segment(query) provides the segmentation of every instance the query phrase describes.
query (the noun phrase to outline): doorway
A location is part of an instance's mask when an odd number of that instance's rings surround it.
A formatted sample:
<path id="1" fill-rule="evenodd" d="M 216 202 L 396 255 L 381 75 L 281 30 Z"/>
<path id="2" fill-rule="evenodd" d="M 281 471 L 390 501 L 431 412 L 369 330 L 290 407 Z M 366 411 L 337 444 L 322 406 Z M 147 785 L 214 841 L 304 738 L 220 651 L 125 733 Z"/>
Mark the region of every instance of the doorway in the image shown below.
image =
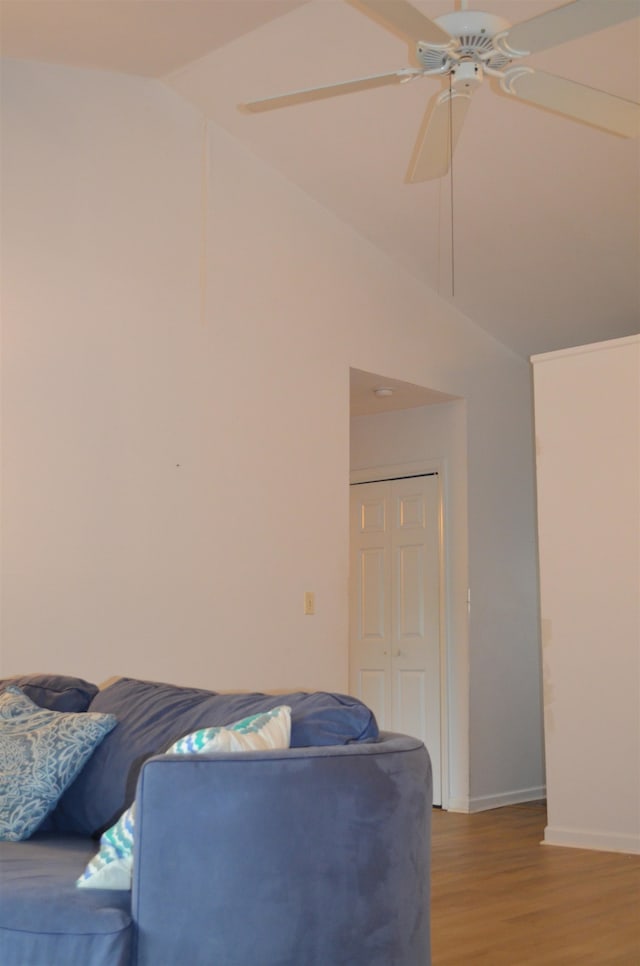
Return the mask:
<path id="1" fill-rule="evenodd" d="M 468 796 L 468 515 L 467 470 L 468 445 L 466 401 L 461 398 L 371 372 L 350 369 L 350 483 L 381 482 L 404 477 L 437 473 L 439 528 L 439 658 L 440 711 L 439 737 L 427 741 L 434 763 L 434 784 L 439 784 L 442 808 L 464 809 Z M 350 624 L 355 610 L 352 590 L 350 598 Z M 381 386 L 387 391 L 384 396 L 376 392 Z"/>

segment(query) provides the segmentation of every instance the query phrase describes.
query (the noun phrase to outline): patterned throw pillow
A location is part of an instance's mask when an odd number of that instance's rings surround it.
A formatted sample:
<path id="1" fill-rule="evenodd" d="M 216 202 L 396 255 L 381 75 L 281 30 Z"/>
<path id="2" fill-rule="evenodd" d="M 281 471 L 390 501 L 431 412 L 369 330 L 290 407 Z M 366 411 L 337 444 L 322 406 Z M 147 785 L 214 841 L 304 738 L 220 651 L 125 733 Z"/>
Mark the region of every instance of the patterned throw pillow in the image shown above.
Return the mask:
<path id="1" fill-rule="evenodd" d="M 0 693 L 0 840 L 19 841 L 29 837 L 55 805 L 64 790 L 75 778 L 100 742 L 118 723 L 112 714 L 59 712 L 40 708 L 16 686 L 10 686 Z"/>
<path id="2" fill-rule="evenodd" d="M 168 748 L 166 754 L 198 754 L 216 752 L 236 752 L 272 749 L 287 749 L 290 745 L 291 723 L 291 709 L 287 706 L 279 706 L 274 709 L 247 717 L 226 727 L 213 727 L 201 729 L 179 739 Z M 78 887 L 110 889 L 130 889 L 133 865 L 135 810 L 135 801 L 122 815 L 116 823 L 101 836 L 99 852 L 91 859 L 77 883 Z"/>

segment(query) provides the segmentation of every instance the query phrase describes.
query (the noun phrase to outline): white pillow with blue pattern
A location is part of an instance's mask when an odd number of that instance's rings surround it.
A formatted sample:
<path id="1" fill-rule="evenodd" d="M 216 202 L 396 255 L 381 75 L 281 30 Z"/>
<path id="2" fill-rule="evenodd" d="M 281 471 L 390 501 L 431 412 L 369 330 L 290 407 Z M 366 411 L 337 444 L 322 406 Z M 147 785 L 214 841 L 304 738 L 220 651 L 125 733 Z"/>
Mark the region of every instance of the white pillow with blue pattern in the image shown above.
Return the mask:
<path id="1" fill-rule="evenodd" d="M 29 838 L 56 804 L 63 792 L 77 776 L 97 746 L 117 723 L 116 717 L 107 713 L 61 712 L 39 707 L 17 686 L 10 686 L 0 693 L 0 841 L 19 841 Z"/>
<path id="2" fill-rule="evenodd" d="M 169 747 L 166 754 L 200 754 L 216 752 L 237 752 L 286 748 L 290 747 L 291 721 L 291 709 L 284 705 L 268 711 L 255 714 L 224 727 L 211 727 L 198 730 L 178 740 Z M 132 880 L 135 814 L 136 801 L 125 811 L 117 822 L 101 836 L 99 852 L 93 857 L 76 883 L 79 887 L 109 889 L 130 889 Z"/>

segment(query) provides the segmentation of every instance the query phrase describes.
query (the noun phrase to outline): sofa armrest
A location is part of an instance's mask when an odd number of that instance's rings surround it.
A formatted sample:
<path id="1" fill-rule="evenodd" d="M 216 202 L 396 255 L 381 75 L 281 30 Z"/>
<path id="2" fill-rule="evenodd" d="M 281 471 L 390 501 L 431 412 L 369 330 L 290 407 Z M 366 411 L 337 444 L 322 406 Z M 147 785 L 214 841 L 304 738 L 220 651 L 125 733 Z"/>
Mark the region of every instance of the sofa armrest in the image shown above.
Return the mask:
<path id="1" fill-rule="evenodd" d="M 204 756 L 157 756 L 144 764 L 138 785 L 134 868 L 133 913 L 137 928 L 135 962 L 141 966 L 249 966 L 426 966 L 430 961 L 429 910 L 431 767 L 426 747 L 415 739 L 386 733 L 376 743 Z"/>

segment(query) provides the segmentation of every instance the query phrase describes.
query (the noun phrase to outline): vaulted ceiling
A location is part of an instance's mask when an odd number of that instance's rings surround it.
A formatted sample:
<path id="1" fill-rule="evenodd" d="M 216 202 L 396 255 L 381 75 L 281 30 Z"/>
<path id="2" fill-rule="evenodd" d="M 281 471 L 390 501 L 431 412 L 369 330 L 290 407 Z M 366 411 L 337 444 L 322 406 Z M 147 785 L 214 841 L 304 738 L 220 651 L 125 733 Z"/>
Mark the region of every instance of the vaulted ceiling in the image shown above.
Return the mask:
<path id="1" fill-rule="evenodd" d="M 392 71 L 408 65 L 406 43 L 340 0 L 1 0 L 2 55 L 142 75 L 162 80 L 398 264 L 449 300 L 493 336 L 522 355 L 627 335 L 640 330 L 640 141 L 615 136 L 518 101 L 484 83 L 474 95 L 449 174 L 435 181 L 404 184 L 405 172 L 427 103 L 442 83 L 432 77 L 255 115 L 240 113 L 238 103 L 289 91 Z M 637 18 L 530 56 L 526 64 L 640 102 L 640 0 Z M 494 13 L 514 23 L 559 6 L 558 0 L 469 0 L 469 9 Z M 431 19 L 458 9 L 455 0 L 414 0 L 414 5 Z"/>

